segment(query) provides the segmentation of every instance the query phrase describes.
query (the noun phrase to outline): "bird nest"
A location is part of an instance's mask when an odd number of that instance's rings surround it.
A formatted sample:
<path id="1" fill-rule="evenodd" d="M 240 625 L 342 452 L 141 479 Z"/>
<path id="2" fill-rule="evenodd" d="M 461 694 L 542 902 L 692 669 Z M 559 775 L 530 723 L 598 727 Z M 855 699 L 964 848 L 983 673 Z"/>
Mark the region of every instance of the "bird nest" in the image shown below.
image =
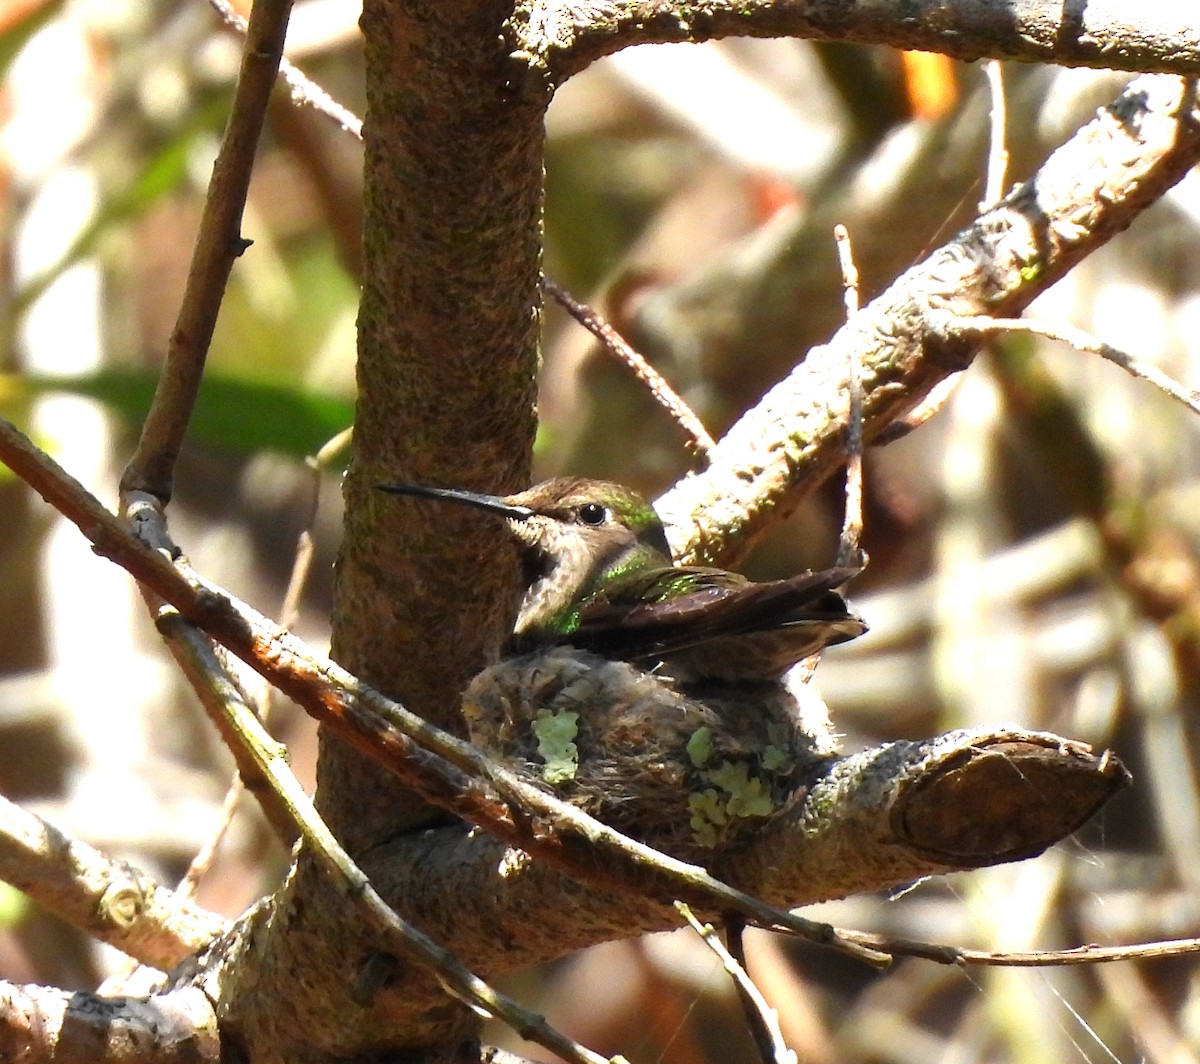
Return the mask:
<path id="1" fill-rule="evenodd" d="M 478 675 L 464 696 L 464 711 L 472 741 L 502 763 L 611 826 L 681 859 L 705 862 L 746 843 L 805 794 L 805 781 L 829 752 L 829 733 L 807 729 L 797 696 L 781 682 L 683 691 L 649 673 L 572 648 L 560 647 L 502 661 Z"/>

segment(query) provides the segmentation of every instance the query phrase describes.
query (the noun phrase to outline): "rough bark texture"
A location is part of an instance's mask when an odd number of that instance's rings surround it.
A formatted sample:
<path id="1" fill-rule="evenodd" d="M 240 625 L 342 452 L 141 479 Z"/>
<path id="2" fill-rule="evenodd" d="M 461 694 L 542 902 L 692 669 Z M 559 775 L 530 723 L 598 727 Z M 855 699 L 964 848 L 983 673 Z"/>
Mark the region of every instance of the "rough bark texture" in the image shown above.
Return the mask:
<path id="1" fill-rule="evenodd" d="M 431 720 L 456 731 L 459 695 L 469 677 L 486 663 L 515 609 L 516 574 L 513 553 L 497 523 L 395 501 L 372 490 L 382 480 L 404 480 L 509 491 L 527 483 L 534 430 L 542 187 L 542 102 L 516 101 L 510 88 L 515 65 L 504 42 L 504 23 L 512 7 L 501 0 L 369 0 L 364 9 L 368 96 L 364 247 L 366 271 L 359 321 L 359 391 L 352 467 L 347 476 L 345 539 L 339 563 L 333 634 L 334 655 L 346 666 Z M 396 1045 L 402 1016 L 404 1044 L 419 1045 L 460 1026 L 462 1009 L 446 998 L 416 1024 L 411 1005 L 386 992 L 349 999 L 371 955 L 349 899 L 339 896 L 303 856 L 288 886 L 247 924 L 235 949 L 244 963 L 223 966 L 232 981 L 219 989 L 228 1025 L 252 1060 L 301 1059 L 299 1044 L 319 1030 L 325 1051 L 341 1054 Z M 381 769 L 325 736 L 318 771 L 319 809 L 353 855 L 428 820 L 432 814 Z M 307 971 L 305 985 L 288 984 Z"/>
<path id="2" fill-rule="evenodd" d="M 485 662 L 514 606 L 515 572 L 503 529 L 493 522 L 397 502 L 373 491 L 375 483 L 396 479 L 509 491 L 527 482 L 534 429 L 542 175 L 542 106 L 514 101 L 510 88 L 513 65 L 502 39 L 508 3 L 471 0 L 406 2 L 377 0 L 364 8 L 368 89 L 364 251 L 367 270 L 360 312 L 359 385 L 353 464 L 346 481 L 346 528 L 338 576 L 333 652 L 343 664 L 429 719 L 454 728 L 463 681 Z M 403 826 L 415 813 L 396 786 L 360 759 L 327 742 L 320 766 L 321 810 L 352 852 Z M 495 559 L 484 569 L 466 562 L 482 557 Z"/>

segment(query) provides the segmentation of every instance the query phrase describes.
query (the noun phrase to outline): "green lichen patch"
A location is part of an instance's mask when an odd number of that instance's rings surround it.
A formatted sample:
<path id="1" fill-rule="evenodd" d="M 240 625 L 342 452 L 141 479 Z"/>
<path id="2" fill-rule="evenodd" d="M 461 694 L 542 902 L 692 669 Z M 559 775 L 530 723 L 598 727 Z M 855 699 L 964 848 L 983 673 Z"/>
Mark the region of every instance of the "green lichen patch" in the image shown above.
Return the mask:
<path id="1" fill-rule="evenodd" d="M 540 709 L 530 726 L 538 741 L 538 753 L 545 764 L 542 775 L 546 782 L 552 784 L 561 783 L 575 778 L 579 765 L 579 753 L 575 740 L 578 735 L 578 713 L 571 711 L 552 712 L 546 709 Z"/>
<path id="2" fill-rule="evenodd" d="M 759 777 L 750 775 L 748 767 L 744 762 L 724 762 L 706 774 L 710 782 L 729 795 L 724 809 L 730 818 L 762 817 L 769 816 L 774 810 L 774 803 L 771 798 L 769 789 Z"/>
<path id="3" fill-rule="evenodd" d="M 789 760 L 787 751 L 777 746 L 769 745 L 762 750 L 760 761 L 762 769 L 769 772 L 773 772 L 785 766 Z"/>
<path id="4" fill-rule="evenodd" d="M 688 740 L 686 746 L 686 751 L 693 766 L 699 768 L 705 765 L 711 758 L 713 754 L 713 740 L 711 728 L 703 726 L 694 731 Z"/>
<path id="5" fill-rule="evenodd" d="M 688 804 L 690 815 L 690 824 L 695 842 L 702 847 L 711 848 L 717 845 L 720 838 L 717 828 L 727 825 L 724 801 L 713 788 L 705 791 L 689 795 Z"/>

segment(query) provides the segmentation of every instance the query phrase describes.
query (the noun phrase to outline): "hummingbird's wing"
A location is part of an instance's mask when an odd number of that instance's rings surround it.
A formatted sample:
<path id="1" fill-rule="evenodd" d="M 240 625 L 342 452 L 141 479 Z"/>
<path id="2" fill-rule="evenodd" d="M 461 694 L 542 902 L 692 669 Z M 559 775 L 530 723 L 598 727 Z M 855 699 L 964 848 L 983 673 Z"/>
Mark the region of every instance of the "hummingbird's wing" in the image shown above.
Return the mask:
<path id="1" fill-rule="evenodd" d="M 803 627 L 806 631 L 795 660 L 833 644 L 849 640 L 865 632 L 867 626 L 852 613 L 836 589 L 859 571 L 852 568 L 834 568 L 770 582 L 751 582 L 739 574 L 699 566 L 676 566 L 633 573 L 601 590 L 580 607 L 578 624 L 569 642 L 608 656 L 631 659 L 659 657 L 715 640 L 777 630 Z"/>

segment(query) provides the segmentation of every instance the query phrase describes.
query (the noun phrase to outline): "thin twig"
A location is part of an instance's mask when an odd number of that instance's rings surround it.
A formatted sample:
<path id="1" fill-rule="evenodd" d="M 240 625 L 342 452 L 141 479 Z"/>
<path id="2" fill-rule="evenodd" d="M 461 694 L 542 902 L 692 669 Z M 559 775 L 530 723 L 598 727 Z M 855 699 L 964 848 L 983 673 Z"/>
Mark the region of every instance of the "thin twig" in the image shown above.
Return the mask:
<path id="1" fill-rule="evenodd" d="M 296 103 L 307 106 L 332 119 L 345 131 L 361 141 L 362 137 L 362 119 L 335 99 L 317 83 L 299 70 L 287 58 L 282 58 L 279 65 L 279 74 L 291 89 L 291 99 Z M 225 24 L 243 36 L 247 35 L 247 22 L 227 0 L 208 0 Z"/>
<path id="2" fill-rule="evenodd" d="M 848 232 L 844 225 L 837 223 L 833 230 L 843 282 L 843 297 L 847 322 L 851 321 L 859 310 L 859 275 L 854 261 Z"/>
<path id="3" fill-rule="evenodd" d="M 346 886 L 346 896 L 356 898 L 374 929 L 382 938 L 383 944 L 434 969 L 447 992 L 471 1006 L 504 1021 L 520 1035 L 577 1064 L 603 1064 L 608 1059 L 567 1038 L 536 1015 L 481 980 L 448 951 L 399 916 L 383 899 L 329 830 L 288 765 L 286 748 L 269 735 L 260 720 L 244 701 L 230 698 L 217 707 L 223 718 L 222 734 L 231 738 L 239 762 L 248 759 L 254 763 L 258 775 L 266 781 L 326 872 Z M 169 609 L 158 618 L 160 630 L 170 630 L 174 640 L 195 645 L 200 649 L 209 641 L 173 610 Z"/>
<path id="4" fill-rule="evenodd" d="M 626 365 L 647 388 L 654 399 L 670 414 L 689 436 L 691 449 L 707 458 L 715 446 L 715 442 L 696 415 L 660 373 L 623 339 L 617 331 L 594 309 L 576 300 L 555 282 L 543 274 L 540 281 L 541 289 L 553 298 L 580 324 L 599 340 L 604 349 Z"/>
<path id="5" fill-rule="evenodd" d="M 1188 938 L 1115 946 L 1085 945 L 1059 950 L 1007 951 L 987 951 L 919 940 L 896 938 L 886 935 L 838 928 L 840 936 L 865 947 L 884 951 L 895 957 L 912 957 L 944 965 L 998 967 L 1046 967 L 1102 964 L 1132 960 L 1156 959 L 1200 953 L 1200 938 Z M 791 935 L 785 928 L 759 925 L 767 929 Z"/>
<path id="6" fill-rule="evenodd" d="M 167 502 L 171 497 L 176 460 L 193 410 L 215 324 L 233 262 L 247 246 L 240 229 L 253 163 L 268 101 L 276 80 L 292 0 L 257 0 L 251 11 L 233 105 L 210 182 L 181 308 L 171 337 L 155 397 L 135 451 L 121 478 L 121 492 L 144 490 Z"/>
<path id="7" fill-rule="evenodd" d="M 298 617 L 301 600 L 309 578 L 315 553 L 314 531 L 318 514 L 323 477 L 337 458 L 349 444 L 353 429 L 347 428 L 337 433 L 312 455 L 305 458 L 305 464 L 310 473 L 307 513 L 298 539 L 292 568 L 280 612 L 280 624 L 289 629 Z M 266 720 L 265 707 L 261 717 Z"/>
<path id="8" fill-rule="evenodd" d="M 194 898 L 201 880 L 211 868 L 218 849 L 229 829 L 239 800 L 245 788 L 240 774 L 235 773 L 231 780 L 222 803 L 217 824 L 209 838 L 193 857 L 185 873 L 177 885 L 176 889 L 183 897 Z"/>
<path id="9" fill-rule="evenodd" d="M 862 382 L 860 355 L 855 347 L 848 354 L 847 466 L 845 492 L 845 510 L 836 563 L 841 566 L 862 566 L 865 560 L 861 547 L 863 491 L 862 481 L 863 473 Z M 859 310 L 859 278 L 846 228 L 839 223 L 833 229 L 842 275 L 847 321 L 852 320 Z"/>
<path id="10" fill-rule="evenodd" d="M 950 317 L 946 324 L 951 331 L 974 336 L 991 336 L 1002 333 L 1021 332 L 1040 336 L 1066 344 L 1082 351 L 1097 354 L 1121 367 L 1133 376 L 1145 380 L 1195 413 L 1200 414 L 1200 391 L 1187 388 L 1156 367 L 1104 342 L 1094 335 L 1071 326 L 1042 322 L 1034 319 L 994 318 L 984 316 Z"/>
<path id="11" fill-rule="evenodd" d="M 675 906 L 690 926 L 721 961 L 725 970 L 732 978 L 744 1011 L 749 1029 L 763 1064 L 796 1064 L 797 1054 L 787 1047 L 779 1023 L 777 1011 L 771 1007 L 746 971 L 744 945 L 744 924 L 735 918 L 728 922 L 726 929 L 729 947 L 723 945 L 711 925 L 699 921 L 687 905 L 676 901 Z"/>
<path id="12" fill-rule="evenodd" d="M 237 769 L 236 777 L 258 802 L 270 826 L 286 850 L 290 850 L 296 839 L 295 825 L 287 808 L 280 804 L 274 791 L 256 763 L 236 742 L 237 736 L 228 731 L 226 722 L 234 704 L 245 708 L 245 712 L 254 713 L 257 707 L 229 667 L 224 649 L 214 645 L 210 639 L 190 628 L 193 635 L 184 639 L 176 629 L 160 625 L 168 649 L 199 699 L 202 707 L 233 756 Z M 151 614 L 158 619 L 165 608 L 158 595 L 144 594 Z"/>
<path id="13" fill-rule="evenodd" d="M 1007 147 L 1007 113 L 1002 63 L 995 59 L 987 59 L 983 64 L 989 90 L 991 104 L 989 129 L 990 133 L 988 160 L 984 194 L 979 206 L 980 213 L 985 213 L 994 207 L 1003 197 L 1009 158 Z"/>

